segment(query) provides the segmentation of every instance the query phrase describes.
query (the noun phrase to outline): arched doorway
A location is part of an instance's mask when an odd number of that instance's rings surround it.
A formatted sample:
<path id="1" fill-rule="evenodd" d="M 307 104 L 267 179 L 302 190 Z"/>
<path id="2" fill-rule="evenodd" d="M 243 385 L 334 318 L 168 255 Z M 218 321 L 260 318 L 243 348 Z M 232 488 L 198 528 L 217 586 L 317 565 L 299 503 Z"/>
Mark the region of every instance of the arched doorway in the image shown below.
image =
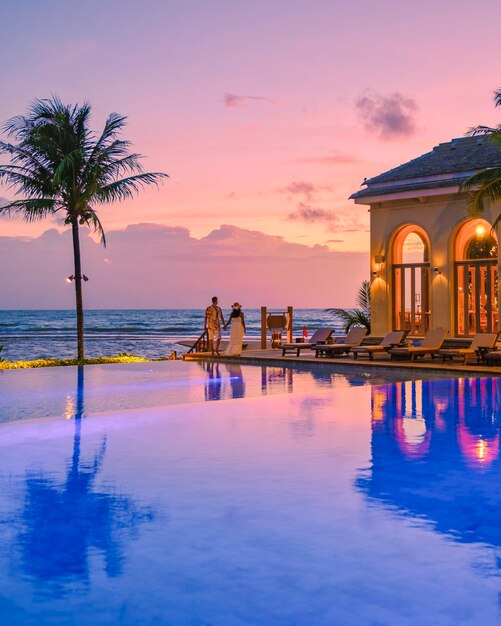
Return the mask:
<path id="1" fill-rule="evenodd" d="M 496 332 L 498 328 L 498 248 L 496 236 L 487 222 L 481 219 L 474 219 L 466 222 L 461 226 L 457 234 L 455 244 L 455 294 L 456 308 L 455 315 L 456 335 L 461 336 L 471 336 L 479 332 Z"/>
<path id="2" fill-rule="evenodd" d="M 393 327 L 398 330 L 407 330 L 410 335 L 424 335 L 429 328 L 430 314 L 430 277 L 429 246 L 428 237 L 422 229 L 415 225 L 408 225 L 401 229 L 395 237 L 393 244 L 393 263 L 392 267 L 393 275 Z"/>

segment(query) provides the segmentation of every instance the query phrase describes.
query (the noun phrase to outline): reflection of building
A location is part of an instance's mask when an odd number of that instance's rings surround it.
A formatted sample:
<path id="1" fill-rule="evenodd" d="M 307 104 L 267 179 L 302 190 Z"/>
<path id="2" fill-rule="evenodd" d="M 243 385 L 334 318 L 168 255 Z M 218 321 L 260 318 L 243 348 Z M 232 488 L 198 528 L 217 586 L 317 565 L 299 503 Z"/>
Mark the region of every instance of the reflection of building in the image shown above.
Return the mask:
<path id="1" fill-rule="evenodd" d="M 498 331 L 498 273 L 499 259 L 497 242 L 500 232 L 491 232 L 491 225 L 501 211 L 501 206 L 487 206 L 483 219 L 472 219 L 467 216 L 467 195 L 458 193 L 460 184 L 475 171 L 488 167 L 501 165 L 501 151 L 485 137 L 460 138 L 437 146 L 429 153 L 364 182 L 366 188 L 352 195 L 357 203 L 369 205 L 371 216 L 371 252 L 373 333 L 381 335 L 392 329 L 406 329 L 413 335 L 423 335 L 429 327 L 445 327 L 455 336 L 470 336 L 477 332 Z"/>
<path id="2" fill-rule="evenodd" d="M 431 520 L 439 531 L 452 535 L 460 541 L 485 541 L 501 547 L 501 512 L 498 493 L 501 476 L 501 464 L 499 458 L 501 379 L 437 379 L 397 383 L 372 388 L 372 468 L 357 480 L 357 486 L 369 497 L 398 510 L 403 514 Z"/>

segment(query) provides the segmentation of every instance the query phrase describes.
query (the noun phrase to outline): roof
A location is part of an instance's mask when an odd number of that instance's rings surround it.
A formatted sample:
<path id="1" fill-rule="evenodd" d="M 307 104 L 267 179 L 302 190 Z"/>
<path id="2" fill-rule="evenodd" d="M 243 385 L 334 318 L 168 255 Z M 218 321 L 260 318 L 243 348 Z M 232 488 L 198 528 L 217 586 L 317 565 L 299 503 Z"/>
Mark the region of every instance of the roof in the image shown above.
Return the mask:
<path id="1" fill-rule="evenodd" d="M 457 187 L 467 178 L 477 171 L 490 167 L 501 166 L 501 149 L 486 136 L 478 136 L 453 139 L 449 142 L 440 144 L 431 151 L 370 179 L 365 180 L 363 184 L 367 187 L 355 193 L 349 198 L 356 199 L 366 197 L 421 190 L 448 187 Z"/>

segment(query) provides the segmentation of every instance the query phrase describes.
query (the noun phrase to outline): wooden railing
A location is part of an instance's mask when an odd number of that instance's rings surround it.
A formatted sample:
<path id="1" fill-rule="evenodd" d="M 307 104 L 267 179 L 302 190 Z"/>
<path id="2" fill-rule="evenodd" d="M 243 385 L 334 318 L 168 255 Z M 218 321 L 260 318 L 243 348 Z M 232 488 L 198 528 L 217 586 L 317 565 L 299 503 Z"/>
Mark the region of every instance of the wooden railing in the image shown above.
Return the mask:
<path id="1" fill-rule="evenodd" d="M 208 331 L 204 330 L 200 336 L 196 340 L 187 353 L 188 354 L 196 352 L 208 352 Z"/>

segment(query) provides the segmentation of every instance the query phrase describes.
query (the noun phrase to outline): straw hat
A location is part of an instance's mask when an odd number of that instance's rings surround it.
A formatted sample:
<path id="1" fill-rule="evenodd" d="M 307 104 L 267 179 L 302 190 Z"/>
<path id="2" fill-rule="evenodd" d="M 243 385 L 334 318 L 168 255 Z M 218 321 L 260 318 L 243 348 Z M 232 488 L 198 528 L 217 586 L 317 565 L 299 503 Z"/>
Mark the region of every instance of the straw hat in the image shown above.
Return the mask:
<path id="1" fill-rule="evenodd" d="M 241 305 L 237 302 L 236 302 L 232 305 L 232 309 L 238 310 L 241 309 Z"/>

